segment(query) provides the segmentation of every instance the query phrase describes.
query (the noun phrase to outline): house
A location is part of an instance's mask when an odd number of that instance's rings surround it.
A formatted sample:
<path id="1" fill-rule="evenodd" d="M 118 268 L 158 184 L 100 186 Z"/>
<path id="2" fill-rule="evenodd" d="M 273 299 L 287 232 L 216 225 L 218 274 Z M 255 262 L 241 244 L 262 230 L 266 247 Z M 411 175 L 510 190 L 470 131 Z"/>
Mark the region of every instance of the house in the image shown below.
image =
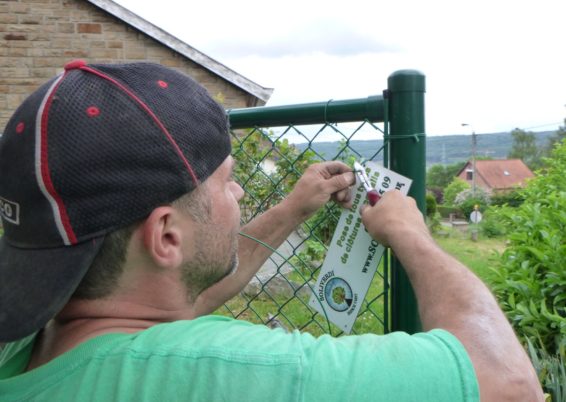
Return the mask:
<path id="1" fill-rule="evenodd" d="M 475 160 L 475 167 L 476 172 L 475 183 L 476 186 L 487 190 L 491 192 L 501 192 L 509 190 L 515 187 L 524 185 L 526 180 L 534 175 L 521 159 L 510 159 L 508 160 Z M 456 176 L 473 185 L 473 163 L 469 160 Z"/>
<path id="2" fill-rule="evenodd" d="M 272 89 L 262 87 L 138 16 L 111 0 L 14 0 L 0 2 L 0 103 L 0 133 L 5 126 L 9 118 L 22 101 L 42 83 L 63 70 L 65 64 L 74 59 L 83 59 L 90 63 L 149 61 L 172 67 L 186 73 L 202 84 L 214 98 L 220 101 L 227 108 L 238 108 L 265 105 L 272 93 Z"/>

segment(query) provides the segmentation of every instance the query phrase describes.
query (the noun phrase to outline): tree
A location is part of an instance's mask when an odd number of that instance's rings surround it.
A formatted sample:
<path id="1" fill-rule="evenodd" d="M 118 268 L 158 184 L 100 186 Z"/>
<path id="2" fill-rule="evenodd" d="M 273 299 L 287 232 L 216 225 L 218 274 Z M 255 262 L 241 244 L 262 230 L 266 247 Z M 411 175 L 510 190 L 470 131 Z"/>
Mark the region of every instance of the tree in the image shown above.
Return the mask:
<path id="1" fill-rule="evenodd" d="M 531 170 L 535 170 L 541 167 L 541 158 L 542 154 L 541 150 L 537 147 L 536 142 L 535 133 L 522 130 L 523 129 L 516 128 L 511 132 L 513 139 L 512 148 L 508 155 L 508 159 L 521 159 Z"/>
<path id="2" fill-rule="evenodd" d="M 452 181 L 456 175 L 464 166 L 466 162 L 460 162 L 449 165 L 435 164 L 430 167 L 427 172 L 426 180 L 428 188 L 436 188 L 445 189 Z"/>
<path id="3" fill-rule="evenodd" d="M 546 154 L 551 154 L 552 151 L 555 145 L 556 144 L 562 142 L 566 137 L 566 117 L 564 120 L 564 126 L 560 126 L 558 130 L 551 136 L 548 139 L 547 151 Z"/>

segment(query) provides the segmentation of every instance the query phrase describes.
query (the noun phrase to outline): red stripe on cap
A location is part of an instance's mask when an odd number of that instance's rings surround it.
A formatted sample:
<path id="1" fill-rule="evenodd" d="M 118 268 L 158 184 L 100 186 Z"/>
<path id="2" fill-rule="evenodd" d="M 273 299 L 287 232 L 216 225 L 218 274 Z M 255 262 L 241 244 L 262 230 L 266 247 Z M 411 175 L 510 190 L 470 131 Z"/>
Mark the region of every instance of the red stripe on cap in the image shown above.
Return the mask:
<path id="1" fill-rule="evenodd" d="M 53 89 L 49 95 L 44 107 L 44 108 L 41 118 L 41 141 L 40 158 L 42 179 L 46 189 L 50 195 L 57 204 L 62 225 L 67 235 L 68 239 L 71 244 L 76 244 L 77 240 L 74 232 L 71 226 L 69 218 L 64 204 L 60 196 L 55 189 L 51 178 L 48 163 L 47 137 L 48 133 L 47 127 L 49 111 L 55 94 L 62 80 L 53 88 Z"/>
<path id="2" fill-rule="evenodd" d="M 140 99 L 126 87 L 114 79 L 98 71 L 87 66 L 81 66 L 81 70 L 90 72 L 100 77 L 109 81 L 120 88 L 122 90 L 140 105 L 150 116 L 163 132 L 178 154 L 186 167 L 195 185 L 198 185 L 199 181 L 194 171 L 178 145 L 167 129 L 154 112 Z"/>

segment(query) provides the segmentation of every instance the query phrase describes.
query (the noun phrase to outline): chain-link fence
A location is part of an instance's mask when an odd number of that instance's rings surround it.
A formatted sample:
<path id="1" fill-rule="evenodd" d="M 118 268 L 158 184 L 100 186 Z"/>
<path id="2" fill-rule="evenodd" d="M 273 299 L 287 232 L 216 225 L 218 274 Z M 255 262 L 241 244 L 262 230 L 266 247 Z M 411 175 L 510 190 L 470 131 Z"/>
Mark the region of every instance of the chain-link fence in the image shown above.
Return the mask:
<path id="1" fill-rule="evenodd" d="M 351 166 L 354 160 L 377 161 L 414 180 L 411 193 L 423 211 L 424 205 L 424 77 L 415 71 L 400 71 L 389 77 L 388 89 L 382 95 L 359 99 L 284 106 L 231 110 L 229 114 L 232 128 L 233 156 L 238 161 L 234 174 L 246 193 L 241 203 L 243 225 L 282 200 L 291 190 L 306 168 L 314 162 L 326 160 L 341 160 Z M 327 333 L 338 337 L 342 332 L 322 315 L 310 308 L 308 302 L 341 212 L 337 205 L 328 204 L 295 231 L 273 255 L 239 296 L 229 301 L 218 313 L 269 325 L 310 332 L 315 335 Z M 398 262 L 386 253 L 378 268 L 366 297 L 359 311 L 352 333 L 384 333 L 400 329 L 412 332 L 418 329 L 418 318 L 412 290 Z"/>

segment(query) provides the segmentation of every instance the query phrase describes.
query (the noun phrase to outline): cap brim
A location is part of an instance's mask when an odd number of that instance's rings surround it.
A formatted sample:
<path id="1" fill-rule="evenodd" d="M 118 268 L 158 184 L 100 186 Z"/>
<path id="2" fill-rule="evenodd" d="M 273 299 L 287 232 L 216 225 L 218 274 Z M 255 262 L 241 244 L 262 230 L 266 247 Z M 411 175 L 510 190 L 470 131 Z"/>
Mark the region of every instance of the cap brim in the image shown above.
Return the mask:
<path id="1" fill-rule="evenodd" d="M 70 298 L 87 271 L 103 243 L 104 237 L 96 238 L 76 245 L 56 248 L 42 249 L 24 249 L 10 246 L 2 236 L 0 240 L 0 305 L 0 342 L 8 342 L 20 339 L 39 330 L 60 311 Z"/>

